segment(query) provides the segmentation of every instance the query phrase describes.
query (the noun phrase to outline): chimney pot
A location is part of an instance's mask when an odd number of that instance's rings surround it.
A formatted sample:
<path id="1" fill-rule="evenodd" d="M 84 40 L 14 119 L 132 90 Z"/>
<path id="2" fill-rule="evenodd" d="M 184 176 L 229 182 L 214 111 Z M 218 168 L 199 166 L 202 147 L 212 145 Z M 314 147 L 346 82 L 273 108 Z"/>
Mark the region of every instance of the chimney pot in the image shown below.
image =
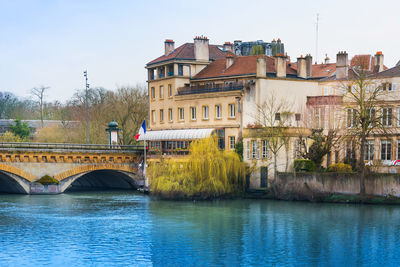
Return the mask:
<path id="1" fill-rule="evenodd" d="M 175 44 L 173 40 L 171 39 L 166 39 L 164 43 L 165 49 L 165 55 L 169 54 L 170 52 L 174 50 L 174 46 Z"/>
<path id="2" fill-rule="evenodd" d="M 348 77 L 348 67 L 349 69 L 348 62 L 348 54 L 344 51 L 342 51 L 337 54 L 336 67 L 336 78 L 339 79 L 344 79 Z"/>
<path id="3" fill-rule="evenodd" d="M 379 72 L 383 71 L 384 69 L 384 63 L 383 65 L 384 60 L 384 56 L 382 52 L 383 51 L 380 51 L 376 52 L 376 53 L 374 57 L 374 63 L 375 61 L 374 67 L 374 71 Z"/>

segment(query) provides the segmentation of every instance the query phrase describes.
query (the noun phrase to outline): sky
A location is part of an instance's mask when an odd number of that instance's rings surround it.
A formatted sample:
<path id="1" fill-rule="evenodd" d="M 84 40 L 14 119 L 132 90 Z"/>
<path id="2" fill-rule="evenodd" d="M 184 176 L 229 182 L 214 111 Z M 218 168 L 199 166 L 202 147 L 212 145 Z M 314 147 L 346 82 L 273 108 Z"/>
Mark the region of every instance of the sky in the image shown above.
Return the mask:
<path id="1" fill-rule="evenodd" d="M 133 86 L 146 83 L 145 64 L 164 53 L 164 39 L 173 39 L 176 47 L 186 42 L 193 42 L 194 37 L 200 35 L 208 36 L 211 44 L 222 44 L 226 41 L 240 40 L 245 41 L 260 40 L 269 41 L 280 38 L 285 45 L 285 50 L 293 61 L 299 56 L 311 53 L 315 62 L 316 56 L 316 15 L 319 14 L 318 62 L 322 61 L 326 53 L 334 62 L 338 51 L 347 51 L 350 57 L 356 54 L 375 54 L 378 50 L 384 53 L 384 64 L 392 68 L 400 59 L 400 51 L 395 49 L 400 47 L 400 0 L 386 0 L 374 1 L 366 0 L 326 1 L 318 0 L 244 1 L 186 0 L 178 1 L 95 0 L 0 0 L 0 91 L 7 91 L 29 99 L 31 88 L 41 86 L 49 86 L 46 97 L 48 101 L 58 100 L 62 102 L 71 98 L 75 91 L 86 87 L 83 72 L 87 69 L 90 87 L 102 87 L 112 90 L 122 86 Z"/>

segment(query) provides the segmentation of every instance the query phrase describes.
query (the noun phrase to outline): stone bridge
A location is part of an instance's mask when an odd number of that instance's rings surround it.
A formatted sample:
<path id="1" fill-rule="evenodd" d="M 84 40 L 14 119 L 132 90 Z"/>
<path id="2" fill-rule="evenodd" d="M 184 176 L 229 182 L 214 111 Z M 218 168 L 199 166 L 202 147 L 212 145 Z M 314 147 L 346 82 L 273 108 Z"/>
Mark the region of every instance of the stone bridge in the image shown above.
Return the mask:
<path id="1" fill-rule="evenodd" d="M 64 144 L 16 143 L 0 143 L 0 192 L 33 194 L 38 193 L 62 193 L 66 191 L 96 189 L 102 188 L 123 189 L 136 189 L 145 185 L 145 180 L 139 167 L 142 160 L 143 147 L 139 146 L 122 146 L 96 145 Z M 43 185 L 36 182 L 44 176 L 50 176 L 59 182 L 50 185 Z"/>

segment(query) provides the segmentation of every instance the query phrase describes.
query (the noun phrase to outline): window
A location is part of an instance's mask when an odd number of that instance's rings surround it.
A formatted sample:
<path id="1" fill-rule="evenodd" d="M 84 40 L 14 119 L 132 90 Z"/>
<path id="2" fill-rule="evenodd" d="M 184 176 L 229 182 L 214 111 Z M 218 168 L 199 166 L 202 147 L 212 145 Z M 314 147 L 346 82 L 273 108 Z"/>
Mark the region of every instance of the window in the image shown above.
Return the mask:
<path id="1" fill-rule="evenodd" d="M 357 92 L 357 85 L 352 85 L 352 92 L 353 94 Z"/>
<path id="2" fill-rule="evenodd" d="M 246 158 L 249 159 L 250 159 L 250 141 L 246 141 Z"/>
<path id="3" fill-rule="evenodd" d="M 370 89 L 370 84 L 366 84 L 365 88 L 365 92 L 369 93 Z"/>
<path id="4" fill-rule="evenodd" d="M 392 91 L 392 83 L 388 83 L 387 82 L 386 87 L 389 92 Z"/>
<path id="5" fill-rule="evenodd" d="M 296 121 L 300 121 L 301 119 L 301 114 L 300 113 L 296 113 L 295 115 L 295 119 Z"/>
<path id="6" fill-rule="evenodd" d="M 382 108 L 382 125 L 385 126 L 392 126 L 393 110 L 393 109 L 389 107 L 387 108 Z"/>
<path id="7" fill-rule="evenodd" d="M 375 91 L 376 87 L 376 85 L 374 84 L 370 84 L 370 91 L 373 92 Z"/>
<path id="8" fill-rule="evenodd" d="M 208 106 L 204 106 L 202 107 L 203 111 L 203 120 L 208 120 L 209 118 L 209 108 Z"/>
<path id="9" fill-rule="evenodd" d="M 301 157 L 301 140 L 295 140 L 294 143 L 294 155 L 295 159 L 300 159 Z"/>
<path id="10" fill-rule="evenodd" d="M 329 94 L 328 91 L 329 91 L 329 87 L 324 87 L 324 94 L 325 96 Z"/>
<path id="11" fill-rule="evenodd" d="M 357 121 L 356 110 L 354 109 L 347 109 L 346 112 L 346 118 L 347 124 L 347 128 L 355 127 L 357 123 Z"/>
<path id="12" fill-rule="evenodd" d="M 235 136 L 229 136 L 229 148 L 233 150 L 235 149 Z"/>
<path id="13" fill-rule="evenodd" d="M 400 159 L 400 141 L 397 141 L 397 159 Z"/>
<path id="14" fill-rule="evenodd" d="M 168 118 L 170 122 L 173 121 L 173 112 L 171 108 L 168 110 Z"/>
<path id="15" fill-rule="evenodd" d="M 196 120 L 196 107 L 190 107 L 190 112 L 191 120 Z"/>
<path id="16" fill-rule="evenodd" d="M 235 104 L 229 104 L 229 118 L 235 118 Z"/>
<path id="17" fill-rule="evenodd" d="M 391 159 L 392 147 L 391 141 L 383 140 L 381 142 L 381 160 L 388 161 L 392 160 Z"/>
<path id="18" fill-rule="evenodd" d="M 334 95 L 334 87 L 332 86 L 330 87 L 329 88 L 329 93 L 330 95 Z"/>
<path id="19" fill-rule="evenodd" d="M 398 107 L 397 110 L 397 126 L 400 126 L 400 107 Z"/>
<path id="20" fill-rule="evenodd" d="M 222 110 L 221 105 L 216 105 L 215 108 L 215 118 L 217 119 L 221 119 L 222 115 Z"/>
<path id="21" fill-rule="evenodd" d="M 155 87 L 151 87 L 151 98 L 154 99 L 155 99 Z"/>
<path id="22" fill-rule="evenodd" d="M 159 95 L 161 99 L 164 97 L 164 91 L 163 86 L 160 86 L 159 89 Z"/>
<path id="23" fill-rule="evenodd" d="M 160 122 L 163 122 L 164 120 L 164 111 L 162 108 L 160 111 Z"/>
<path id="24" fill-rule="evenodd" d="M 266 140 L 262 140 L 262 158 L 268 158 L 268 141 Z"/>
<path id="25" fill-rule="evenodd" d="M 275 113 L 275 119 L 276 121 L 280 121 L 281 120 L 281 116 L 280 115 L 282 114 L 278 113 Z"/>
<path id="26" fill-rule="evenodd" d="M 255 140 L 252 140 L 252 159 L 259 159 L 259 141 Z"/>
<path id="27" fill-rule="evenodd" d="M 394 82 L 392 85 L 392 91 L 396 91 L 397 90 L 397 86 Z"/>
<path id="28" fill-rule="evenodd" d="M 318 129 L 324 128 L 324 108 L 320 107 L 316 107 L 314 111 L 314 127 Z"/>
<path id="29" fill-rule="evenodd" d="M 182 64 L 178 64 L 178 74 L 179 76 L 183 76 L 183 65 Z"/>
<path id="30" fill-rule="evenodd" d="M 367 141 L 365 144 L 365 153 L 364 160 L 368 160 L 367 161 L 375 159 L 374 158 L 374 141 Z"/>
<path id="31" fill-rule="evenodd" d="M 367 111 L 367 118 L 369 121 L 369 126 L 372 127 L 375 122 L 376 112 L 375 108 L 368 108 Z"/>
<path id="32" fill-rule="evenodd" d="M 178 117 L 179 121 L 183 121 L 184 119 L 184 108 L 178 108 Z"/>
<path id="33" fill-rule="evenodd" d="M 170 84 L 168 84 L 168 97 L 172 97 L 172 85 Z"/>
<path id="34" fill-rule="evenodd" d="M 154 110 L 152 110 L 152 122 L 155 123 L 156 121 L 156 111 Z"/>
<path id="35" fill-rule="evenodd" d="M 355 156 L 355 151 L 356 147 L 355 146 L 355 142 L 350 140 L 349 140 L 345 142 L 345 158 L 350 159 L 355 159 L 356 155 Z"/>

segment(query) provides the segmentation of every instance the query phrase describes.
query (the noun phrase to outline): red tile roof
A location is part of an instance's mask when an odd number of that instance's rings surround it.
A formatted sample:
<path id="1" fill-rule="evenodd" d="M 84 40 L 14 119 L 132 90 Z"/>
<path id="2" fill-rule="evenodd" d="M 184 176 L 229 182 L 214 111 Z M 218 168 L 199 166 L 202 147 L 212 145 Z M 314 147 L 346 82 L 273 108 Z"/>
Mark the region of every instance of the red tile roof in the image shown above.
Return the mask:
<path id="1" fill-rule="evenodd" d="M 361 55 L 356 55 L 351 59 L 350 63 L 350 67 L 352 68 L 358 66 L 356 67 L 361 67 L 363 70 L 372 72 L 376 70 L 374 69 L 375 63 L 375 57 L 369 54 L 365 54 Z M 384 70 L 388 69 L 385 65 L 384 67 Z"/>
<path id="2" fill-rule="evenodd" d="M 251 75 L 255 75 L 257 70 L 257 58 L 261 57 L 265 57 L 266 61 L 266 73 L 275 73 L 275 61 L 273 57 L 265 56 L 234 56 L 234 63 L 226 70 L 226 59 L 224 58 L 215 60 L 196 75 L 192 79 L 201 79 L 221 77 L 228 76 Z M 336 64 L 317 64 L 313 66 L 312 72 L 313 74 L 313 78 L 319 78 L 326 77 L 331 75 L 335 72 L 336 68 Z M 297 68 L 296 63 L 287 62 L 287 66 L 286 69 L 287 75 L 297 75 Z"/>
<path id="3" fill-rule="evenodd" d="M 195 58 L 194 53 L 194 43 L 186 43 L 178 47 L 168 54 L 167 55 L 163 55 L 153 60 L 146 64 L 149 65 L 159 63 L 167 60 L 180 59 L 193 59 Z M 227 54 L 232 54 L 232 52 L 228 51 L 223 51 L 221 50 L 223 46 L 213 45 L 209 45 L 209 56 L 211 60 L 214 60 L 220 58 L 225 58 Z"/>

